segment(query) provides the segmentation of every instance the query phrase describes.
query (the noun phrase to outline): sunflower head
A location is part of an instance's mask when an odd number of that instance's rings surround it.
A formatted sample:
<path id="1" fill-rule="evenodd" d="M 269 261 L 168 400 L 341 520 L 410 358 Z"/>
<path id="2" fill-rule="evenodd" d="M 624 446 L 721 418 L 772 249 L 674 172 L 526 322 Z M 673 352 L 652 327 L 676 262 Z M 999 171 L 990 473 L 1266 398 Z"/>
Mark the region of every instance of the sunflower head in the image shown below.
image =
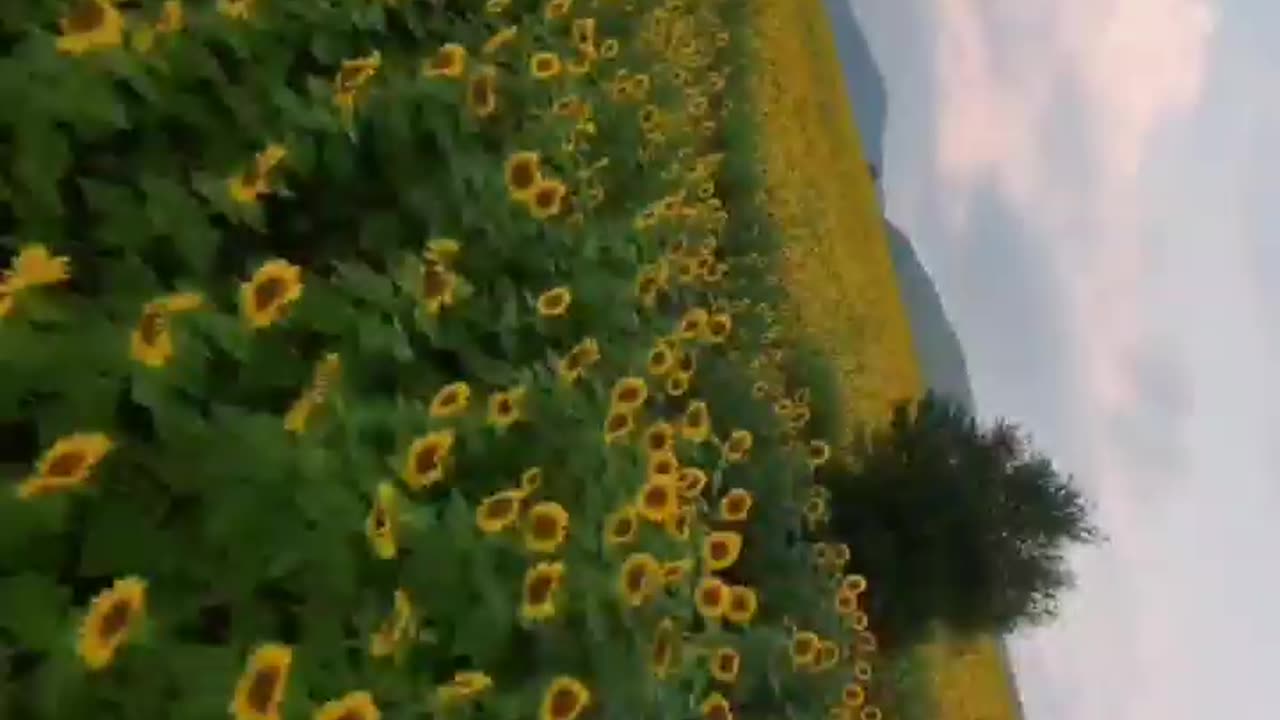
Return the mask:
<path id="1" fill-rule="evenodd" d="M 284 696 L 292 661 L 292 650 L 289 646 L 273 643 L 258 646 L 250 656 L 236 686 L 230 710 L 236 718 L 274 718 L 279 716 L 279 708 Z"/>
<path id="2" fill-rule="evenodd" d="M 730 621 L 741 625 L 749 624 L 758 609 L 758 597 L 754 589 L 746 586 L 733 586 L 730 590 L 729 599 L 725 614 Z"/>
<path id="3" fill-rule="evenodd" d="M 675 432 L 673 426 L 669 423 L 662 420 L 651 425 L 645 432 L 645 447 L 648 453 L 655 455 L 673 452 Z"/>
<path id="4" fill-rule="evenodd" d="M 467 409 L 470 401 L 471 391 L 469 384 L 463 380 L 447 384 L 435 394 L 430 403 L 429 410 L 430 417 L 437 419 L 451 419 L 463 414 Z"/>
<path id="5" fill-rule="evenodd" d="M 392 483 L 383 482 L 378 485 L 366 520 L 365 529 L 366 537 L 375 556 L 381 559 L 390 559 L 396 556 L 399 525 L 398 495 Z"/>
<path id="6" fill-rule="evenodd" d="M 485 498 L 476 508 L 476 523 L 478 528 L 486 534 L 495 534 L 515 525 L 519 517 L 521 504 L 525 498 L 525 491 L 516 489 L 507 489 L 495 493 Z"/>
<path id="7" fill-rule="evenodd" d="M 509 156 L 504 165 L 504 179 L 509 194 L 513 199 L 523 202 L 528 201 L 537 185 L 542 180 L 540 155 L 533 151 L 518 151 Z"/>
<path id="8" fill-rule="evenodd" d="M 674 482 L 679 472 L 679 463 L 674 453 L 669 450 L 652 452 L 649 456 L 647 466 L 648 479 L 653 480 L 658 480 Z"/>
<path id="9" fill-rule="evenodd" d="M 733 488 L 720 499 L 719 512 L 721 519 L 730 522 L 742 522 L 746 520 L 753 503 L 753 496 L 749 491 L 739 488 Z"/>
<path id="10" fill-rule="evenodd" d="M 607 415 L 604 422 L 604 435 L 606 444 L 613 444 L 625 440 L 634 427 L 634 421 L 630 411 L 614 407 Z"/>
<path id="11" fill-rule="evenodd" d="M 717 692 L 713 692 L 705 698 L 699 707 L 699 711 L 703 720 L 733 720 L 733 715 L 731 707 L 728 701 L 724 696 Z"/>
<path id="12" fill-rule="evenodd" d="M 839 588 L 835 594 L 835 606 L 838 613 L 842 615 L 850 615 L 858 610 L 858 595 L 843 588 Z"/>
<path id="13" fill-rule="evenodd" d="M 816 661 L 819 647 L 819 637 L 811 631 L 798 631 L 793 634 L 789 647 L 789 651 L 793 664 L 797 667 L 804 667 L 812 664 Z"/>
<path id="14" fill-rule="evenodd" d="M 648 386 L 642 377 L 631 376 L 622 378 L 616 381 L 611 391 L 611 404 L 613 408 L 630 411 L 643 405 L 648 396 Z"/>
<path id="15" fill-rule="evenodd" d="M 576 382 L 586 371 L 600 359 L 600 351 L 598 343 L 594 338 L 588 337 L 578 343 L 559 361 L 557 373 L 562 380 L 568 383 Z"/>
<path id="16" fill-rule="evenodd" d="M 683 558 L 663 563 L 661 570 L 664 585 L 669 588 L 674 587 L 682 583 L 692 570 L 694 566 L 693 558 Z"/>
<path id="17" fill-rule="evenodd" d="M 541 553 L 551 553 L 556 551 L 565 540 L 569 527 L 569 514 L 562 505 L 552 501 L 543 501 L 531 506 L 525 522 L 524 537 L 525 546 L 531 551 Z"/>
<path id="18" fill-rule="evenodd" d="M 495 54 L 501 49 L 515 39 L 518 34 L 518 25 L 511 25 L 502 28 L 495 32 L 483 45 L 481 51 L 483 55 L 490 56 Z"/>
<path id="19" fill-rule="evenodd" d="M 314 715 L 314 720 L 379 720 L 382 714 L 375 703 L 372 694 L 366 691 L 354 691 L 334 700 L 327 702 L 317 709 Z"/>
<path id="20" fill-rule="evenodd" d="M 732 320 L 730 315 L 726 313 L 714 313 L 708 319 L 706 325 L 706 336 L 707 340 L 713 343 L 723 343 L 728 337 L 732 328 Z M 704 277 L 707 275 L 704 270 Z"/>
<path id="21" fill-rule="evenodd" d="M 660 621 L 655 629 L 652 643 L 650 649 L 650 667 L 655 677 L 661 679 L 668 676 L 677 662 L 679 653 L 680 632 L 674 620 L 668 617 Z"/>
<path id="22" fill-rule="evenodd" d="M 120 46 L 123 41 L 125 21 L 123 16 L 111 0 L 75 0 L 65 15 L 59 20 L 60 34 L 56 42 L 57 51 L 73 56 Z"/>
<path id="23" fill-rule="evenodd" d="M 674 538 L 681 541 L 688 540 L 695 517 L 695 512 L 692 506 L 680 507 L 667 517 L 663 524 L 666 531 Z"/>
<path id="24" fill-rule="evenodd" d="M 833 667 L 840 658 L 840 653 L 839 648 L 834 642 L 827 640 L 821 640 L 818 646 L 815 664 L 817 670 L 824 670 Z"/>
<path id="25" fill-rule="evenodd" d="M 466 48 L 456 43 L 447 43 L 439 48 L 423 65 L 423 73 L 426 77 L 455 79 L 461 77 L 465 72 L 467 56 Z"/>
<path id="26" fill-rule="evenodd" d="M 572 291 L 566 286 L 558 286 L 542 293 L 537 299 L 537 311 L 540 316 L 546 318 L 552 318 L 564 316 L 568 311 L 572 298 Z"/>
<path id="27" fill-rule="evenodd" d="M 620 593 L 627 606 L 636 607 L 644 603 L 657 591 L 661 584 L 660 564 L 652 554 L 642 552 L 630 554 L 620 566 L 618 582 Z"/>
<path id="28" fill-rule="evenodd" d="M 646 519 L 655 523 L 662 524 L 673 514 L 678 510 L 679 504 L 678 489 L 675 483 L 666 477 L 648 480 L 641 488 L 638 493 L 636 504 L 639 513 Z"/>
<path id="29" fill-rule="evenodd" d="M 472 670 L 457 671 L 450 681 L 438 687 L 435 694 L 437 705 L 443 707 L 455 706 L 473 700 L 493 687 L 492 678 L 484 672 Z"/>
<path id="30" fill-rule="evenodd" d="M 730 462 L 741 462 L 746 459 L 753 445 L 753 437 L 749 430 L 737 429 L 731 432 L 724 446 L 724 456 Z"/>
<path id="31" fill-rule="evenodd" d="M 402 479 L 412 489 L 419 490 L 429 487 L 443 481 L 448 468 L 455 439 L 455 433 L 451 428 L 431 432 L 416 439 L 410 446 L 402 471 Z"/>
<path id="32" fill-rule="evenodd" d="M 116 580 L 112 586 L 94 597 L 80 627 L 76 652 L 90 670 L 99 670 L 110 664 L 121 646 L 126 642 L 136 629 L 145 614 L 147 584 L 141 577 L 131 576 Z"/>
<path id="33" fill-rule="evenodd" d="M 845 685 L 842 691 L 842 699 L 845 705 L 849 707 L 856 708 L 862 707 L 865 703 L 866 697 L 865 688 L 860 684 L 855 682 Z"/>
<path id="34" fill-rule="evenodd" d="M 540 467 L 534 466 L 526 469 L 522 472 L 519 481 L 519 486 L 522 491 L 527 494 L 532 493 L 537 490 L 542 486 L 544 473 Z"/>
<path id="35" fill-rule="evenodd" d="M 493 393 L 488 400 L 488 407 L 487 420 L 490 425 L 500 430 L 505 429 L 522 418 L 524 407 L 525 390 L 521 385 L 504 391 Z"/>
<path id="36" fill-rule="evenodd" d="M 681 317 L 677 329 L 677 334 L 681 339 L 690 340 L 700 339 L 704 334 L 709 314 L 705 308 L 696 307 L 689 310 Z"/>
<path id="37" fill-rule="evenodd" d="M 555 20 L 563 18 L 569 14 L 571 10 L 573 0 L 548 0 L 544 8 L 544 17 L 548 20 Z"/>
<path id="38" fill-rule="evenodd" d="M 694 467 L 683 467 L 680 471 L 677 481 L 681 496 L 687 499 L 692 499 L 700 496 L 709 481 L 707 475 L 702 469 Z"/>
<path id="39" fill-rule="evenodd" d="M 303 288 L 300 267 L 281 259 L 274 259 L 266 262 L 255 270 L 250 280 L 242 284 L 240 296 L 242 316 L 252 329 L 260 329 L 279 322 L 292 304 L 300 298 Z"/>
<path id="40" fill-rule="evenodd" d="M 535 184 L 527 202 L 530 213 L 535 219 L 544 220 L 554 217 L 562 211 L 567 203 L 567 188 L 560 180 L 542 179 Z"/>
<path id="41" fill-rule="evenodd" d="M 29 499 L 68 490 L 85 484 L 98 464 L 114 447 L 114 443 L 106 434 L 95 432 L 82 432 L 60 437 L 45 451 L 36 465 L 35 473 L 20 484 L 16 491 L 19 499 Z"/>
<path id="42" fill-rule="evenodd" d="M 830 447 L 825 441 L 819 440 L 811 440 L 808 445 L 807 450 L 807 458 L 810 465 L 816 467 L 825 464 L 830 457 L 831 453 Z"/>
<path id="43" fill-rule="evenodd" d="M 675 351 L 668 341 L 660 341 L 649 353 L 646 364 L 647 371 L 652 375 L 660 377 L 664 376 L 672 370 L 675 364 Z"/>
<path id="44" fill-rule="evenodd" d="M 864 592 L 867 588 L 867 581 L 864 576 L 856 574 L 852 574 L 844 577 L 841 583 L 841 588 L 856 595 Z"/>
<path id="45" fill-rule="evenodd" d="M 638 515 L 634 507 L 630 505 L 626 505 L 610 514 L 605 520 L 604 539 L 606 545 L 613 546 L 628 543 L 635 539 L 638 529 Z"/>
<path id="46" fill-rule="evenodd" d="M 467 106 L 471 113 L 477 117 L 482 118 L 488 117 L 496 112 L 498 104 L 497 95 L 497 70 L 491 66 L 483 66 L 474 73 L 468 82 L 466 96 Z"/>
<path id="47" fill-rule="evenodd" d="M 699 614 L 706 618 L 718 618 L 724 615 L 728 606 L 730 594 L 729 586 L 719 579 L 713 576 L 705 576 L 699 580 L 694 592 L 695 606 Z"/>
<path id="48" fill-rule="evenodd" d="M 718 681 L 724 683 L 732 683 L 736 681 L 739 672 L 741 661 L 740 656 L 736 650 L 730 647 L 720 647 L 713 652 L 710 662 L 711 675 Z"/>
<path id="49" fill-rule="evenodd" d="M 703 442 L 709 438 L 711 431 L 709 409 L 705 401 L 695 400 L 689 403 L 684 412 L 680 423 L 681 435 L 686 439 L 698 443 Z"/>
<path id="50" fill-rule="evenodd" d="M 584 710 L 591 701 L 591 693 L 581 681 L 569 676 L 559 676 L 553 679 L 545 691 L 539 709 L 539 720 L 575 720 Z"/>
<path id="51" fill-rule="evenodd" d="M 535 79 L 544 80 L 558 76 L 562 70 L 562 63 L 560 58 L 555 52 L 535 52 L 531 57 L 529 63 L 529 72 Z"/>
<path id="52" fill-rule="evenodd" d="M 742 536 L 734 531 L 715 531 L 707 534 L 703 539 L 702 552 L 703 561 L 710 570 L 721 570 L 732 566 L 737 560 L 742 548 Z"/>
<path id="53" fill-rule="evenodd" d="M 617 57 L 620 48 L 618 40 L 614 38 L 607 38 L 601 42 L 599 53 L 600 57 L 606 59 L 612 59 Z"/>
<path id="54" fill-rule="evenodd" d="M 556 614 L 556 597 L 563 580 L 565 569 L 564 563 L 559 561 L 552 562 L 539 562 L 529 568 L 524 576 L 520 617 L 527 622 L 539 622 L 550 618 Z"/>
<path id="55" fill-rule="evenodd" d="M 871 679 L 872 675 L 872 668 L 869 662 L 860 659 L 854 662 L 854 676 L 860 680 L 866 681 Z"/>

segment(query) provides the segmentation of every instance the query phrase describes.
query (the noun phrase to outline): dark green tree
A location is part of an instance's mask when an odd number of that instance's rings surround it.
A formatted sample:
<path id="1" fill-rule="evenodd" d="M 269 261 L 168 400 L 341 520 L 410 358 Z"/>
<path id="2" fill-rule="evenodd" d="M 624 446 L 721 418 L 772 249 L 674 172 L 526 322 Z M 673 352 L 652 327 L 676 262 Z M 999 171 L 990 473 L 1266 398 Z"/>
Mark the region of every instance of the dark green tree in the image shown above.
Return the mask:
<path id="1" fill-rule="evenodd" d="M 1089 504 L 1071 476 L 1061 474 L 1050 460 L 1032 448 L 1026 432 L 1003 420 L 984 428 L 962 407 L 932 395 L 897 407 L 889 425 L 868 434 L 854 464 L 838 464 L 825 471 L 824 483 L 832 490 L 832 515 L 826 533 L 851 546 L 854 568 L 870 579 L 868 610 L 883 641 L 900 646 L 923 640 L 936 624 L 958 633 L 1005 632 L 1021 625 L 1042 623 L 1056 616 L 1062 594 L 1075 582 L 1065 554 L 1072 545 L 1098 542 L 1101 533 L 1089 518 Z"/>

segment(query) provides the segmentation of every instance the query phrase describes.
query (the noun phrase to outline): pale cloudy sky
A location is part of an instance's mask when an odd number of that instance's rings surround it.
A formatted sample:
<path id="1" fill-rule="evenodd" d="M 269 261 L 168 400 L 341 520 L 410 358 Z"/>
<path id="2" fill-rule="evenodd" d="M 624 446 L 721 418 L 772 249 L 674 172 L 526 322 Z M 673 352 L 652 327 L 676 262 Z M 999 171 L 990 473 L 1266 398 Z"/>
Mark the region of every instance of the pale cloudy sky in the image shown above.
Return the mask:
<path id="1" fill-rule="evenodd" d="M 1015 639 L 1013 651 L 1030 720 L 1178 720 L 1209 717 L 1267 720 L 1278 716 L 1272 678 L 1280 663 L 1280 488 L 1280 326 L 1273 314 L 1280 305 L 1280 4 L 1270 0 L 850 0 L 886 78 L 890 97 L 884 178 L 889 216 L 911 235 L 945 302 L 966 350 L 980 412 L 1023 421 L 1045 448 L 1089 488 L 1111 542 L 1076 558 L 1081 583 L 1057 624 Z"/>

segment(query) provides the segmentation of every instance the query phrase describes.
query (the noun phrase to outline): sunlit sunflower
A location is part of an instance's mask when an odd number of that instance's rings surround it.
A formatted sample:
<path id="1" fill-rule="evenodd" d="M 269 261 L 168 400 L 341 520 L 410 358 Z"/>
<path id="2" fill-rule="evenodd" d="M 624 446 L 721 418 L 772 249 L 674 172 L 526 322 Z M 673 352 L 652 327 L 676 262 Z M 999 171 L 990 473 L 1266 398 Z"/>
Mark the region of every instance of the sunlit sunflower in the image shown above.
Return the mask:
<path id="1" fill-rule="evenodd" d="M 645 448 L 651 454 L 671 454 L 674 450 L 674 444 L 675 432 L 674 428 L 669 422 L 660 421 L 652 424 L 645 432 Z M 674 456 L 670 459 L 674 461 Z"/>
<path id="2" fill-rule="evenodd" d="M 519 518 L 521 503 L 526 495 L 523 490 L 507 489 L 495 493 L 485 498 L 476 508 L 475 515 L 477 527 L 486 534 L 494 534 L 513 526 Z"/>
<path id="3" fill-rule="evenodd" d="M 675 352 L 670 343 L 666 341 L 661 341 L 656 344 L 647 357 L 646 366 L 648 372 L 652 375 L 659 377 L 664 376 L 672 370 L 675 364 Z"/>
<path id="4" fill-rule="evenodd" d="M 614 38 L 607 38 L 601 42 L 599 52 L 600 57 L 606 59 L 612 59 L 618 56 L 620 48 L 618 40 Z"/>
<path id="5" fill-rule="evenodd" d="M 695 400 L 687 404 L 680 423 L 681 436 L 685 439 L 697 443 L 705 442 L 710 436 L 711 430 L 709 409 L 705 401 Z"/>
<path id="6" fill-rule="evenodd" d="M 605 419 L 603 428 L 605 443 L 610 444 L 624 441 L 634 428 L 634 420 L 630 411 L 616 408 L 609 412 Z"/>
<path id="7" fill-rule="evenodd" d="M 721 499 L 719 506 L 719 512 L 721 519 L 730 522 L 741 522 L 746 520 L 753 503 L 753 496 L 749 491 L 739 488 L 730 489 Z"/>
<path id="8" fill-rule="evenodd" d="M 443 707 L 452 707 L 473 700 L 493 687 L 493 680 L 489 675 L 481 671 L 469 670 L 456 672 L 450 681 L 438 687 L 435 694 L 437 704 Z"/>
<path id="9" fill-rule="evenodd" d="M 379 658 L 397 656 L 417 637 L 418 623 L 410 596 L 404 589 L 396 589 L 393 598 L 393 606 L 390 612 L 370 637 L 369 651 L 370 657 Z"/>
<path id="10" fill-rule="evenodd" d="M 600 359 L 600 351 L 598 343 L 594 338 L 589 337 L 583 339 L 568 352 L 558 363 L 557 374 L 564 381 L 568 383 L 576 382 L 585 372 Z"/>
<path id="11" fill-rule="evenodd" d="M 502 28 L 497 31 L 489 38 L 485 42 L 481 48 L 481 54 L 488 56 L 494 55 L 501 49 L 507 45 L 515 39 L 518 33 L 518 25 L 511 25 Z"/>
<path id="12" fill-rule="evenodd" d="M 472 75 L 468 83 L 466 96 L 467 106 L 470 112 L 477 117 L 482 118 L 488 117 L 496 112 L 498 104 L 497 89 L 497 71 L 495 67 L 486 65 L 479 68 Z"/>
<path id="13" fill-rule="evenodd" d="M 736 429 L 731 432 L 724 446 L 724 455 L 727 460 L 732 463 L 742 462 L 746 459 L 753 445 L 753 436 L 749 431 L 742 429 Z"/>
<path id="14" fill-rule="evenodd" d="M 660 564 L 654 556 L 644 551 L 629 555 L 623 562 L 618 573 L 618 589 L 623 600 L 629 607 L 637 607 L 647 601 L 661 586 Z"/>
<path id="15" fill-rule="evenodd" d="M 848 616 L 849 620 L 849 625 L 855 632 L 863 632 L 867 630 L 869 626 L 869 617 L 867 613 L 863 611 L 854 609 Z"/>
<path id="16" fill-rule="evenodd" d="M 733 715 L 731 707 L 728 701 L 724 696 L 717 692 L 711 692 L 703 701 L 699 707 L 699 711 L 703 720 L 733 720 Z"/>
<path id="17" fill-rule="evenodd" d="M 729 647 L 721 647 L 714 650 L 710 659 L 710 671 L 714 679 L 723 683 L 730 684 L 736 681 L 740 669 L 741 659 L 737 651 Z"/>
<path id="18" fill-rule="evenodd" d="M 553 20 L 560 19 L 568 15 L 571 10 L 573 0 L 548 0 L 544 8 L 544 17 L 548 20 Z"/>
<path id="19" fill-rule="evenodd" d="M 456 79 L 462 77 L 466 70 L 467 51 L 465 47 L 457 43 L 447 43 L 436 50 L 434 54 L 423 63 L 422 70 L 424 76 L 431 78 L 443 78 Z"/>
<path id="20" fill-rule="evenodd" d="M 830 446 L 825 442 L 821 440 L 811 440 L 808 445 L 807 450 L 807 458 L 810 465 L 816 467 L 825 464 L 830 457 L 831 453 Z"/>
<path id="21" fill-rule="evenodd" d="M 865 660 L 859 659 L 853 664 L 854 676 L 858 679 L 864 681 L 870 680 L 872 676 L 872 667 L 870 663 Z"/>
<path id="22" fill-rule="evenodd" d="M 546 318 L 560 317 L 566 314 L 572 301 L 572 291 L 566 286 L 558 286 L 542 293 L 537 299 L 537 311 L 540 316 Z"/>
<path id="23" fill-rule="evenodd" d="M 356 104 L 365 87 L 381 68 L 382 60 L 380 51 L 375 51 L 369 55 L 343 60 L 341 65 L 333 80 L 333 94 L 334 102 L 341 114 L 344 122 L 350 124 Z"/>
<path id="24" fill-rule="evenodd" d="M 841 588 L 846 590 L 855 594 L 863 593 L 867 587 L 867 581 L 864 576 L 856 574 L 852 574 L 844 577 L 841 582 Z"/>
<path id="25" fill-rule="evenodd" d="M 518 386 L 491 394 L 488 400 L 487 415 L 488 424 L 500 430 L 505 430 L 523 417 L 526 391 L 523 386 Z"/>
<path id="26" fill-rule="evenodd" d="M 217 9 L 218 13 L 228 18 L 236 20 L 244 20 L 249 18 L 253 13 L 258 0 L 217 0 Z"/>
<path id="27" fill-rule="evenodd" d="M 436 419 L 451 419 L 463 414 L 468 408 L 471 395 L 470 385 L 464 381 L 455 381 L 444 386 L 434 395 L 429 406 L 429 416 Z"/>
<path id="28" fill-rule="evenodd" d="M 664 523 L 679 507 L 679 492 L 675 483 L 668 478 L 650 479 L 642 486 L 637 494 L 636 504 L 638 512 L 647 520 L 660 524 Z"/>
<path id="29" fill-rule="evenodd" d="M 111 586 L 94 597 L 80 626 L 77 643 L 77 654 L 90 670 L 99 670 L 110 664 L 119 648 L 129 639 L 145 615 L 147 584 L 142 578 L 134 576 L 117 579 Z"/>
<path id="30" fill-rule="evenodd" d="M 565 540 L 569 527 L 569 514 L 562 505 L 552 501 L 542 501 L 532 506 L 528 512 L 524 525 L 524 543 L 526 548 L 532 552 L 545 553 L 555 552 Z"/>
<path id="31" fill-rule="evenodd" d="M 827 640 L 820 640 L 814 664 L 815 670 L 827 670 L 834 666 L 838 661 L 840 657 L 839 647 L 834 642 Z"/>
<path id="32" fill-rule="evenodd" d="M 407 452 L 401 475 L 406 485 L 415 490 L 422 490 L 443 481 L 450 464 L 452 450 L 455 440 L 455 433 L 451 428 L 431 432 L 414 440 Z"/>
<path id="33" fill-rule="evenodd" d="M 729 621 L 742 625 L 749 623 L 753 618 L 758 608 L 758 596 L 753 588 L 746 586 L 731 586 L 725 616 Z"/>
<path id="34" fill-rule="evenodd" d="M 552 562 L 540 562 L 530 567 L 524 576 L 521 605 L 519 612 L 522 619 L 527 622 L 536 622 L 545 620 L 554 616 L 557 610 L 556 599 L 565 571 L 565 564 L 559 560 Z"/>
<path id="35" fill-rule="evenodd" d="M 273 176 L 276 170 L 288 155 L 287 147 L 273 142 L 255 155 L 251 164 L 240 172 L 231 176 L 227 181 L 228 192 L 233 200 L 243 205 L 255 204 L 261 195 L 271 192 L 273 184 Z"/>
<path id="36" fill-rule="evenodd" d="M 697 355 L 695 351 L 691 349 L 683 349 L 677 354 L 675 373 L 687 376 L 691 376 L 695 373 L 697 366 Z"/>
<path id="37" fill-rule="evenodd" d="M 560 74 L 563 66 L 560 58 L 555 52 L 535 52 L 530 58 L 529 67 L 530 74 L 536 79 L 543 80 L 553 78 Z"/>
<path id="38" fill-rule="evenodd" d="M 793 665 L 799 668 L 810 666 L 816 661 L 819 647 L 819 637 L 811 631 L 799 631 L 793 634 L 789 647 L 789 652 Z"/>
<path id="39" fill-rule="evenodd" d="M 541 468 L 536 466 L 525 469 L 521 474 L 519 481 L 520 490 L 527 494 L 531 493 L 537 490 L 542 486 L 543 478 L 543 472 Z"/>
<path id="40" fill-rule="evenodd" d="M 683 541 L 688 540 L 695 518 L 695 510 L 691 505 L 679 508 L 665 519 L 663 525 L 665 530 L 673 538 Z"/>
<path id="41" fill-rule="evenodd" d="M 284 697 L 292 662 L 292 649 L 285 644 L 269 643 L 254 648 L 237 682 L 229 710 L 236 720 L 278 720 L 280 716 L 280 706 Z"/>
<path id="42" fill-rule="evenodd" d="M 725 341 L 728 337 L 732 328 L 732 321 L 731 316 L 726 313 L 713 313 L 708 319 L 706 325 L 706 339 L 713 343 L 720 343 Z"/>
<path id="43" fill-rule="evenodd" d="M 669 617 L 661 620 L 656 627 L 650 649 L 650 668 L 655 677 L 661 679 L 665 678 L 670 674 L 677 662 L 681 637 L 680 632 L 673 619 Z"/>
<path id="44" fill-rule="evenodd" d="M 832 543 L 832 562 L 841 571 L 851 558 L 851 551 L 847 543 Z"/>
<path id="45" fill-rule="evenodd" d="M 635 508 L 630 505 L 625 505 L 607 516 L 604 522 L 604 541 L 607 546 L 615 546 L 631 542 L 635 539 L 638 529 L 638 517 Z"/>
<path id="46" fill-rule="evenodd" d="M 858 610 L 858 595 L 843 588 L 839 588 L 835 594 L 835 608 L 838 613 L 844 615 L 850 615 Z"/>
<path id="47" fill-rule="evenodd" d="M 680 338 L 687 340 L 701 339 L 705 332 L 709 314 L 707 310 L 698 306 L 685 312 L 678 323 L 677 334 Z"/>
<path id="48" fill-rule="evenodd" d="M 701 578 L 695 587 L 694 596 L 696 611 L 705 618 L 718 618 L 723 616 L 727 610 L 731 592 L 729 586 L 718 578 L 709 575 Z"/>
<path id="49" fill-rule="evenodd" d="M 59 20 L 60 34 L 56 41 L 56 47 L 59 52 L 70 55 L 78 55 L 120 46 L 123 42 L 125 21 L 122 15 L 112 0 L 76 0 Z"/>
<path id="50" fill-rule="evenodd" d="M 808 499 L 805 504 L 802 511 L 806 519 L 811 527 L 825 521 L 828 510 L 826 502 L 824 498 L 820 496 L 816 496 Z"/>
<path id="51" fill-rule="evenodd" d="M 531 198 L 535 188 L 542 178 L 541 171 L 541 161 L 539 153 L 532 151 L 517 151 L 508 156 L 504 164 L 504 179 L 509 194 L 514 200 L 526 202 Z"/>
<path id="52" fill-rule="evenodd" d="M 861 684 L 855 683 L 850 683 L 845 685 L 842 691 L 842 699 L 845 705 L 855 708 L 863 707 L 866 699 L 866 693 L 864 688 Z"/>
<path id="53" fill-rule="evenodd" d="M 674 483 L 679 471 L 679 463 L 674 453 L 668 450 L 650 453 L 647 464 L 647 476 L 649 480 L 654 481 L 660 480 Z"/>
<path id="54" fill-rule="evenodd" d="M 665 586 L 669 588 L 674 587 L 681 584 L 694 568 L 694 562 L 692 558 L 682 558 L 680 559 L 663 563 L 661 569 L 662 579 Z"/>
<path id="55" fill-rule="evenodd" d="M 399 498 L 394 486 L 390 483 L 382 482 L 377 486 L 370 510 L 366 518 L 365 529 L 366 536 L 376 557 L 384 560 L 393 558 L 397 555 L 400 519 L 398 510 Z"/>
<path id="56" fill-rule="evenodd" d="M 271 259 L 259 266 L 248 281 L 241 284 L 240 295 L 241 314 L 250 327 L 255 330 L 267 327 L 281 321 L 288 310 L 301 296 L 303 291 L 301 268 L 283 259 Z"/>
<path id="57" fill-rule="evenodd" d="M 706 474 L 702 469 L 694 467 L 685 467 L 680 470 L 677 480 L 681 496 L 688 499 L 696 498 L 701 495 L 709 480 Z"/>
<path id="58" fill-rule="evenodd" d="M 738 558 L 742 548 L 742 536 L 736 531 L 715 531 L 709 533 L 704 537 L 701 550 L 703 562 L 710 570 L 721 570 L 732 566 Z"/>
<path id="59" fill-rule="evenodd" d="M 645 380 L 641 377 L 630 376 L 622 378 L 615 382 L 611 390 L 611 406 L 616 409 L 629 411 L 642 406 L 648 396 L 648 389 Z"/>
<path id="60" fill-rule="evenodd" d="M 372 694 L 366 691 L 353 691 L 337 699 L 326 702 L 316 710 L 313 716 L 313 720 L 380 720 L 381 712 L 375 703 Z"/>
<path id="61" fill-rule="evenodd" d="M 591 701 L 591 694 L 588 688 L 578 679 L 568 676 L 556 676 L 544 692 L 539 708 L 539 720 L 573 720 L 579 716 Z"/>
<path id="62" fill-rule="evenodd" d="M 571 27 L 571 34 L 574 45 L 584 57 L 594 57 L 596 53 L 596 30 L 597 24 L 595 19 L 590 17 L 583 17 L 574 20 Z"/>
<path id="63" fill-rule="evenodd" d="M 419 292 L 420 298 L 428 314 L 434 316 L 439 314 L 443 308 L 451 306 L 455 303 L 458 284 L 458 277 L 444 262 L 428 257 L 422 262 L 419 280 Z"/>
<path id="64" fill-rule="evenodd" d="M 868 631 L 860 631 L 857 636 L 856 643 L 857 650 L 862 653 L 875 653 L 878 649 L 878 640 L 873 632 Z"/>
<path id="65" fill-rule="evenodd" d="M 558 180 L 542 179 L 536 183 L 528 201 L 529 213 L 536 219 L 543 220 L 551 218 L 560 213 L 564 206 L 567 192 L 566 186 Z"/>
<path id="66" fill-rule="evenodd" d="M 99 463 L 114 447 L 114 443 L 105 433 L 85 432 L 63 436 L 44 452 L 36 466 L 35 473 L 19 484 L 15 494 L 21 499 L 29 499 L 65 491 L 85 484 Z"/>

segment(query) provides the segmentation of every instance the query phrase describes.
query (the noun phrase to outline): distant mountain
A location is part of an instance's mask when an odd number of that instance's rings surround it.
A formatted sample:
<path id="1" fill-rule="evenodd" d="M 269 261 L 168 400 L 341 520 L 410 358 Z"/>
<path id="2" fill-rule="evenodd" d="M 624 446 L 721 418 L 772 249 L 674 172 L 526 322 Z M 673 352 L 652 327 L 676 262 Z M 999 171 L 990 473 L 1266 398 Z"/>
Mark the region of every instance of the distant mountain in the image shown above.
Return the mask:
<path id="1" fill-rule="evenodd" d="M 929 274 L 921 264 L 908 236 L 886 219 L 885 224 L 892 257 L 904 303 L 907 307 L 916 351 L 923 374 L 931 389 L 974 411 L 975 406 L 964 353 L 958 337 L 947 315 L 942 301 Z"/>
<path id="2" fill-rule="evenodd" d="M 850 0 L 823 0 L 826 6 L 849 97 L 855 109 L 855 116 L 863 140 L 865 157 L 878 168 L 884 168 L 884 140 L 887 117 L 888 94 L 883 76 L 875 61 L 866 38 L 853 13 Z"/>

